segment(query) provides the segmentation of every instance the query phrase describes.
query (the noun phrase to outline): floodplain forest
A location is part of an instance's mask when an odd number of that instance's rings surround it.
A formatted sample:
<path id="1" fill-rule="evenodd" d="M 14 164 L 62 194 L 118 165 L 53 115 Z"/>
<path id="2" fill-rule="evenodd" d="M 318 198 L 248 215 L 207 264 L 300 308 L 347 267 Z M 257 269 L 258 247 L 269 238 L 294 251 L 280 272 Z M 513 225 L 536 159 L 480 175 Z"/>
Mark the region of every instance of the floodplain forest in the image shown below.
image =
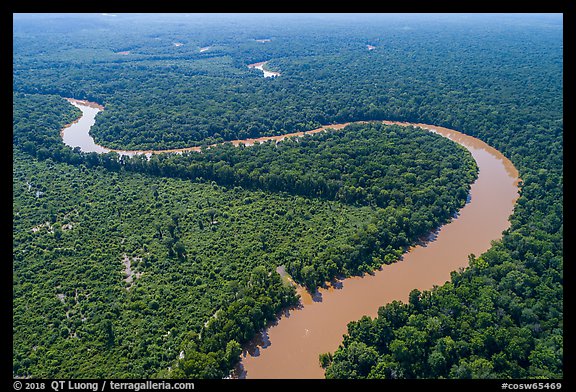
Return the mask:
<path id="1" fill-rule="evenodd" d="M 287 309 L 299 306 L 295 286 L 277 272 L 280 266 L 294 282 L 313 292 L 333 279 L 370 273 L 384 265 L 396 263 L 411 246 L 458 215 L 479 172 L 468 150 L 444 137 L 415 126 L 385 125 L 382 120 L 432 124 L 451 128 L 485 141 L 508 157 L 520 172 L 520 192 L 509 227 L 485 254 L 469 256 L 469 267 L 452 273 L 449 282 L 423 291 L 412 290 L 408 302 L 382 303 L 377 317 L 352 320 L 337 351 L 318 355 L 326 378 L 541 378 L 563 378 L 563 37 L 562 14 L 457 15 L 237 14 L 13 14 L 13 278 L 13 377 L 18 378 L 225 378 L 233 374 L 245 346 Z M 104 106 L 89 133 L 97 144 L 116 150 L 159 150 L 200 146 L 202 152 L 164 153 L 151 156 L 88 152 L 63 144 L 61 130 L 83 114 L 64 98 L 86 100 Z M 343 122 L 350 125 L 304 136 L 235 147 L 230 141 L 307 131 Z M 262 62 L 272 76 L 249 65 Z"/>

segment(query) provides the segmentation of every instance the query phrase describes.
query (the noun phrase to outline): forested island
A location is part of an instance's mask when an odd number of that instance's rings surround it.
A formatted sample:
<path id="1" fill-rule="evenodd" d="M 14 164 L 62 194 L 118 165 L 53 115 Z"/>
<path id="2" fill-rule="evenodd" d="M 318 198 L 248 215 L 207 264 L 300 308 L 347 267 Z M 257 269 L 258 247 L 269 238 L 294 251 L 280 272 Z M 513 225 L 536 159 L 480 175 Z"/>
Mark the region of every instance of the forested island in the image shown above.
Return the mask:
<path id="1" fill-rule="evenodd" d="M 454 272 L 450 282 L 428 291 L 413 290 L 408 303 L 383 304 L 376 317 L 352 322 L 339 350 L 320 356 L 328 378 L 562 378 L 563 322 L 563 183 L 562 18 L 557 15 L 497 15 L 491 19 L 479 15 L 424 17 L 420 15 L 308 15 L 298 18 L 287 15 L 128 15 L 88 14 L 54 15 L 15 14 L 13 41 L 13 376 L 40 378 L 225 378 L 239 361 L 242 347 L 283 311 L 298 304 L 295 288 L 275 271 L 282 266 L 294 281 L 312 291 L 337 277 L 363 274 L 397 261 L 408 248 L 451 219 L 464 204 L 478 168 L 465 148 L 420 128 L 381 124 L 372 120 L 423 122 L 449 127 L 478 138 L 501 150 L 521 172 L 521 191 L 509 228 L 486 254 L 471 256 L 469 268 Z M 96 142 L 108 148 L 154 150 L 202 146 L 202 152 L 127 156 L 83 152 L 63 144 L 60 131 L 81 115 L 65 98 L 85 99 L 104 106 L 90 132 Z M 342 129 L 238 148 L 225 141 L 311 130 L 323 125 L 361 121 Z M 267 78 L 247 65 L 262 62 L 279 76 Z"/>

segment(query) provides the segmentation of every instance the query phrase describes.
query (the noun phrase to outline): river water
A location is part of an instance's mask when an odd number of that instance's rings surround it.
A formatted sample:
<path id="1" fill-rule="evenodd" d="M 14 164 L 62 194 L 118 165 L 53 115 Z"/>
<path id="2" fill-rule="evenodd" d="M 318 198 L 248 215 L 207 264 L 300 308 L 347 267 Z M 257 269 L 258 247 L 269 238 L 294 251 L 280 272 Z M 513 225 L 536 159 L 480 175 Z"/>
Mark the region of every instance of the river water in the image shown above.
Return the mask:
<path id="1" fill-rule="evenodd" d="M 265 62 L 260 62 L 248 65 L 248 68 L 254 68 L 262 71 L 265 78 L 280 76 L 280 73 L 278 72 L 265 70 L 264 67 L 267 62 L 268 61 L 263 61 Z"/>
<path id="2" fill-rule="evenodd" d="M 94 125 L 96 115 L 103 110 L 103 107 L 97 104 L 85 101 L 70 99 L 66 99 L 72 104 L 82 111 L 82 116 L 73 123 L 61 130 L 61 134 L 64 144 L 73 147 L 80 147 L 81 151 L 88 152 L 107 153 L 111 150 L 96 144 L 93 139 L 89 134 L 90 128 Z"/>
<path id="3" fill-rule="evenodd" d="M 320 353 L 335 351 L 341 342 L 350 321 L 357 320 L 366 315 L 375 318 L 379 307 L 394 300 L 407 301 L 411 289 L 426 290 L 450 280 L 450 272 L 468 266 L 468 255 L 472 253 L 477 256 L 489 249 L 491 241 L 501 238 L 502 231 L 509 227 L 508 218 L 511 214 L 518 195 L 518 173 L 509 160 L 496 150 L 479 140 L 445 128 L 422 124 L 413 124 L 432 130 L 464 146 L 471 152 L 479 167 L 479 176 L 471 188 L 468 203 L 459 211 L 459 215 L 431 236 L 431 242 L 411 248 L 398 263 L 384 266 L 373 275 L 349 278 L 339 281 L 327 289 L 320 289 L 313 299 L 304 289 L 298 288 L 302 298 L 302 307 L 288 312 L 274 325 L 254 340 L 243 353 L 241 364 L 236 370 L 240 378 L 323 378 L 325 373 L 319 365 L 318 357 Z"/>
<path id="4" fill-rule="evenodd" d="M 468 202 L 459 212 L 458 216 L 431 235 L 428 242 L 411 248 L 398 263 L 386 265 L 372 275 L 349 278 L 335 282 L 326 289 L 320 289 L 314 298 L 302 288 L 297 288 L 302 298 L 300 307 L 285 312 L 278 322 L 256 337 L 245 349 L 235 375 L 241 378 L 324 378 L 324 371 L 319 365 L 318 357 L 320 353 L 335 351 L 347 330 L 347 324 L 366 315 L 375 318 L 379 307 L 394 300 L 407 301 L 411 289 L 426 290 L 449 281 L 451 272 L 468 266 L 468 254 L 479 255 L 489 249 L 493 240 L 500 239 L 503 231 L 509 227 L 508 218 L 512 213 L 518 194 L 518 172 L 509 160 L 498 151 L 479 140 L 453 130 L 426 124 L 417 124 L 383 121 L 387 124 L 415 125 L 440 134 L 467 148 L 477 162 L 479 173 L 477 180 L 472 184 Z M 88 132 L 99 109 L 80 101 L 69 100 L 85 114 L 80 120 L 63 130 L 63 139 L 66 144 L 73 146 L 71 139 L 85 151 L 106 152 L 110 150 L 81 139 L 91 138 Z M 339 129 L 347 124 L 336 124 L 305 132 L 300 132 L 288 135 L 233 141 L 234 145 L 243 144 L 249 145 L 267 140 L 279 141 L 288 136 L 300 136 L 323 131 L 327 128 Z M 117 151 L 121 154 L 152 153 L 151 151 Z M 196 148 L 169 150 L 176 152 L 200 149 Z M 78 133 L 74 138 L 67 133 Z"/>

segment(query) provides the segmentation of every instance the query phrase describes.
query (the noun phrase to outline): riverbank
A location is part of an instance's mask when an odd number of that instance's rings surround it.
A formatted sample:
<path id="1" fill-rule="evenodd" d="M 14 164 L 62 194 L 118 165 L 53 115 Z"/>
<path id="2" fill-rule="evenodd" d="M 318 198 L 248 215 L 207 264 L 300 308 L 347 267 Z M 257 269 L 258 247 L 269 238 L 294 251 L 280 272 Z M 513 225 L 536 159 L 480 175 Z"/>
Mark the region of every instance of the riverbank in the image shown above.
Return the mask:
<path id="1" fill-rule="evenodd" d="M 413 247 L 396 263 L 384 266 L 373 274 L 340 280 L 312 296 L 303 289 L 299 288 L 302 306 L 288 311 L 276 323 L 258 336 L 244 351 L 237 372 L 239 377 L 254 378 L 322 378 L 324 374 L 317 357 L 320 353 L 336 351 L 349 322 L 365 315 L 374 317 L 379 307 L 394 300 L 407 301 L 411 289 L 428 290 L 449 280 L 451 272 L 467 267 L 469 254 L 479 255 L 489 249 L 492 241 L 501 238 L 502 232 L 509 227 L 508 218 L 512 213 L 518 194 L 518 172 L 509 160 L 498 151 L 480 140 L 451 129 L 427 124 L 390 121 L 381 121 L 387 125 L 417 126 L 439 134 L 467 148 L 477 162 L 479 173 L 477 180 L 472 184 L 468 202 L 460 211 L 458 216 L 438 230 L 429 242 Z M 288 137 L 299 137 L 329 130 L 340 130 L 350 123 L 328 125 L 309 131 L 283 135 L 231 141 L 233 145 L 249 145 L 272 140 L 279 142 Z M 80 108 L 87 117 L 86 122 L 79 121 L 67 128 L 67 132 L 80 131 L 86 138 L 91 139 L 87 125 L 93 122 L 99 109 L 74 101 L 74 105 Z M 193 151 L 201 151 L 199 147 L 158 151 L 133 151 L 111 150 L 125 155 Z M 94 151 L 105 148 L 95 144 Z"/>

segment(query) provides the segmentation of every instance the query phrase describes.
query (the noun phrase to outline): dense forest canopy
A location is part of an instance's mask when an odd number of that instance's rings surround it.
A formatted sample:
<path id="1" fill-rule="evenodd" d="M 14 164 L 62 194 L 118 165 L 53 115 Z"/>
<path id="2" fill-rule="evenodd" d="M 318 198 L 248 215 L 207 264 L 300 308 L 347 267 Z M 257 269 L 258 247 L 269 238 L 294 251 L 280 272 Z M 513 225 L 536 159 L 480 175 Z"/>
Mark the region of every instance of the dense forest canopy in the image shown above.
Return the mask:
<path id="1" fill-rule="evenodd" d="M 53 33 L 40 30 L 44 47 L 28 36 L 44 25 L 31 22 L 14 33 L 14 87 L 16 91 L 48 93 L 99 102 L 106 106 L 93 131 L 96 141 L 111 148 L 139 149 L 185 147 L 203 143 L 312 129 L 326 123 L 373 119 L 410 120 L 441 125 L 449 123 L 459 129 L 465 121 L 499 121 L 512 109 L 528 122 L 536 111 L 535 105 L 553 110 L 552 92 L 561 88 L 561 79 L 550 76 L 561 72 L 561 41 L 549 42 L 558 31 L 547 19 L 540 21 L 545 34 L 523 28 L 523 24 L 513 25 L 502 31 L 501 18 L 463 17 L 461 21 L 423 17 L 412 19 L 387 17 L 326 21 L 319 17 L 289 18 L 278 24 L 279 17 L 245 16 L 234 23 L 224 23 L 217 17 L 180 16 L 171 18 L 149 15 L 142 22 L 136 17 L 113 17 L 98 15 L 91 19 L 80 17 L 66 19 L 67 29 Z M 247 68 L 248 64 L 269 59 L 268 68 L 281 71 L 281 78 L 263 78 L 260 71 Z M 539 100 L 526 100 L 513 89 L 520 84 Z M 545 57 L 551 67 L 535 72 L 535 59 Z M 89 29 L 85 26 L 93 19 L 96 26 Z M 200 47 L 211 47 L 201 53 Z M 263 37 L 271 41 L 258 42 Z"/>
<path id="2" fill-rule="evenodd" d="M 450 283 L 426 293 L 413 292 L 408 303 L 383 306 L 377 318 L 351 323 L 341 349 L 322 357 L 329 378 L 562 377 L 562 198 L 563 180 L 562 21 L 559 15 L 229 15 L 15 14 L 13 38 L 14 99 L 13 218 L 14 375 L 40 377 L 224 377 L 239 359 L 240 347 L 279 312 L 297 301 L 294 290 L 273 271 L 283 264 L 295 280 L 313 289 L 338 274 L 359 274 L 393 261 L 423 233 L 447 221 L 462 204 L 477 169 L 468 152 L 448 141 L 417 129 L 365 124 L 293 141 L 242 148 L 224 146 L 197 153 L 117 160 L 117 154 L 85 154 L 62 144 L 58 131 L 80 114 L 63 97 L 92 100 L 105 106 L 91 132 L 97 142 L 109 148 L 156 149 L 194 146 L 235 139 L 300 131 L 336 122 L 383 119 L 424 122 L 450 127 L 483 139 L 509 156 L 521 172 L 522 190 L 510 228 L 488 253 L 471 258 L 469 269 L 454 274 Z M 246 65 L 263 61 L 281 76 L 269 79 Z"/>
<path id="3" fill-rule="evenodd" d="M 242 148 L 224 146 L 201 153 L 156 155 L 148 161 L 141 156 L 119 162 L 107 160 L 105 155 L 71 153 L 67 155 L 40 153 L 33 163 L 25 150 L 14 150 L 14 283 L 15 367 L 19 373 L 58 378 L 69 374 L 94 377 L 112 376 L 145 377 L 167 368 L 184 351 L 180 372 L 169 376 L 222 377 L 238 358 L 238 351 L 225 355 L 227 347 L 245 343 L 283 308 L 296 302 L 295 289 L 282 283 L 274 269 L 283 265 L 296 281 L 312 289 L 339 274 L 361 273 L 395 261 L 410 244 L 450 218 L 465 202 L 469 187 L 476 174 L 476 165 L 467 150 L 425 130 L 366 124 L 335 132 L 308 136 L 300 140 Z M 50 133 L 55 139 L 60 129 L 77 110 L 56 96 L 15 94 L 14 135 Z M 379 146 L 379 152 L 368 160 L 367 146 Z M 49 356 L 35 355 L 39 345 L 50 352 Z M 328 188 L 332 183 L 339 192 L 317 193 Z M 95 357 L 81 354 L 94 351 L 103 352 Z M 212 358 L 207 365 L 199 359 L 207 355 Z M 147 346 L 132 353 L 137 344 Z M 331 166 L 335 164 L 343 166 L 340 172 Z M 112 360 L 117 366 L 103 366 Z"/>

